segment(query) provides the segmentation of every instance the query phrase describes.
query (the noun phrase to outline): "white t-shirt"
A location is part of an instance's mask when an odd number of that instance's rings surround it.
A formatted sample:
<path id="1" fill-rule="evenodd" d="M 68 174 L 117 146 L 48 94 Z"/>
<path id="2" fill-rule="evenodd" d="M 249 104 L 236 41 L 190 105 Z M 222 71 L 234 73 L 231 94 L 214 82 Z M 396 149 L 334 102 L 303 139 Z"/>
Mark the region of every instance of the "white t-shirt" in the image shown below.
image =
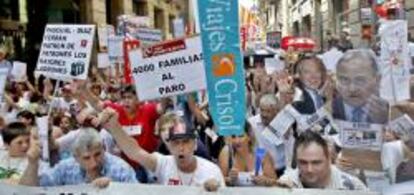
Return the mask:
<path id="1" fill-rule="evenodd" d="M 206 181 L 210 179 L 216 179 L 220 184 L 220 186 L 225 186 L 225 181 L 223 176 L 218 166 L 211 162 L 202 158 L 195 156 L 197 162 L 196 169 L 193 173 L 184 173 L 178 170 L 178 167 L 174 158 L 172 155 L 163 155 L 159 153 L 154 153 L 157 158 L 157 165 L 154 174 L 159 184 L 168 185 L 174 185 L 197 186 L 203 186 Z"/>
<path id="2" fill-rule="evenodd" d="M 56 108 L 68 111 L 70 111 L 70 107 L 73 106 L 75 106 L 77 104 L 77 100 L 75 99 L 73 99 L 69 102 L 68 102 L 62 97 L 56 97 L 52 99 L 51 104 L 52 108 Z"/>
<path id="3" fill-rule="evenodd" d="M 16 169 L 16 172 L 20 175 L 22 175 L 28 164 L 28 159 L 25 157 L 10 157 L 7 150 L 1 149 L 0 152 L 0 167 L 8 170 L 15 169 Z"/>
<path id="4" fill-rule="evenodd" d="M 366 186 L 357 178 L 351 175 L 340 170 L 333 165 L 331 165 L 331 173 L 330 182 L 328 186 L 324 188 L 326 189 L 345 190 L 367 190 Z M 281 181 L 288 182 L 293 182 L 296 188 L 304 188 L 304 187 L 300 179 L 299 171 L 296 167 L 296 169 L 292 169 L 285 171 L 285 173 L 280 179 Z"/>

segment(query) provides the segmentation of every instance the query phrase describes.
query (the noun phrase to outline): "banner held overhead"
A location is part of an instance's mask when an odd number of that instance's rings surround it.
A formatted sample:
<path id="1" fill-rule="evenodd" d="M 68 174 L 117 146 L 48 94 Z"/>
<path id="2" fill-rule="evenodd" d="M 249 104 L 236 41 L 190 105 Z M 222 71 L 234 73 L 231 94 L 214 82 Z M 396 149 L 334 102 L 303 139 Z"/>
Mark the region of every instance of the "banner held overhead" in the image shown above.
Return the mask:
<path id="1" fill-rule="evenodd" d="M 243 113 L 246 113 L 245 102 L 245 87 L 243 63 L 240 49 L 239 22 L 239 17 L 238 13 L 239 5 L 238 0 L 226 1 L 228 0 L 199 0 L 198 10 L 200 21 L 203 50 L 205 65 L 210 111 L 212 115 L 214 123 L 217 127 L 219 134 L 225 136 L 236 135 L 240 135 L 244 133 L 244 129 L 245 117 Z"/>

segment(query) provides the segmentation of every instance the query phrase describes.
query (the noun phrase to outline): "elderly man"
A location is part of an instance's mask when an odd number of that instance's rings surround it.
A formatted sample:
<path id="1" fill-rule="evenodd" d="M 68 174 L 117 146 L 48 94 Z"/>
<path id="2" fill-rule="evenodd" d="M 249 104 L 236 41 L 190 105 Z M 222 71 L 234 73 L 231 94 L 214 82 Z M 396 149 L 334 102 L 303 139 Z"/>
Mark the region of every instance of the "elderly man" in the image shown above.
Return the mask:
<path id="1" fill-rule="evenodd" d="M 259 147 L 265 148 L 272 158 L 274 163 L 275 171 L 278 176 L 282 175 L 284 170 L 285 170 L 287 161 L 286 160 L 285 149 L 285 145 L 284 143 L 276 145 L 275 143 L 271 143 L 271 141 L 267 139 L 263 132 L 265 128 L 269 127 L 270 122 L 275 118 L 278 113 L 280 109 L 278 103 L 278 101 L 274 94 L 266 94 L 261 97 L 259 104 L 260 114 L 252 117 L 248 120 L 252 128 L 258 143 L 257 143 Z"/>
<path id="2" fill-rule="evenodd" d="M 375 55 L 370 50 L 352 50 L 345 53 L 342 58 L 338 61 L 336 74 L 337 80 L 337 85 L 338 97 L 335 98 L 333 102 L 333 118 L 354 122 L 364 122 L 382 124 L 388 123 L 388 111 L 389 107 L 387 102 L 379 97 L 379 87 L 381 78 L 379 74 L 378 66 L 375 59 Z"/>
<path id="3" fill-rule="evenodd" d="M 218 166 L 202 158 L 194 156 L 194 152 L 196 149 L 196 133 L 194 130 L 186 128 L 185 123 L 179 116 L 176 116 L 175 121 L 168 130 L 168 142 L 167 147 L 172 155 L 164 155 L 157 153 L 149 153 L 145 150 L 132 138 L 127 135 L 118 122 L 117 116 L 116 112 L 108 108 L 100 116 L 103 126 L 110 131 L 121 149 L 128 157 L 138 162 L 148 170 L 154 173 L 160 184 L 169 185 L 204 186 L 207 191 L 216 191 L 219 186 L 223 186 L 225 185 L 223 176 Z"/>
<path id="4" fill-rule="evenodd" d="M 331 165 L 329 148 L 327 143 L 319 134 L 312 131 L 306 131 L 299 136 L 295 143 L 294 149 L 295 157 L 297 164 L 297 168 L 286 172 L 278 181 L 278 185 L 285 185 L 292 188 L 320 188 L 325 189 L 348 190 L 366 190 L 365 185 L 355 177 L 341 171 L 333 165 Z"/>
<path id="5" fill-rule="evenodd" d="M 74 185 L 87 183 L 91 183 L 100 188 L 106 187 L 111 181 L 120 182 L 126 182 L 133 183 L 137 182 L 134 170 L 125 162 L 121 159 L 106 152 L 103 147 L 102 140 L 97 131 L 91 128 L 85 128 L 80 131 L 76 140 L 73 144 L 72 149 L 73 157 L 64 160 L 55 165 L 52 169 L 38 175 L 38 168 L 40 152 L 40 148 L 39 143 L 35 135 L 32 135 L 31 146 L 28 152 L 29 164 L 24 173 L 19 184 L 34 186 L 38 185 L 43 186 Z"/>

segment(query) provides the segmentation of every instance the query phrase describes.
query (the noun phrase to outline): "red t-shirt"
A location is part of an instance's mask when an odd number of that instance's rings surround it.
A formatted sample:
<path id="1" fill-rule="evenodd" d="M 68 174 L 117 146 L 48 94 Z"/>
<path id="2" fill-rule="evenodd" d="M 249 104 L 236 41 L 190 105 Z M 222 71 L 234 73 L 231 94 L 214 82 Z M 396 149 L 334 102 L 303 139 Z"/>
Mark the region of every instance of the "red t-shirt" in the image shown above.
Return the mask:
<path id="1" fill-rule="evenodd" d="M 104 107 L 110 107 L 117 111 L 119 115 L 119 122 L 122 126 L 137 142 L 143 149 L 150 153 L 154 152 L 157 148 L 159 143 L 159 137 L 154 134 L 155 123 L 159 116 L 156 103 L 142 103 L 137 106 L 135 116 L 128 117 L 126 109 L 121 105 L 116 103 L 106 102 Z M 132 166 L 135 167 L 139 165 L 139 164 L 132 160 L 126 157 L 126 155 L 122 153 L 122 157 Z"/>

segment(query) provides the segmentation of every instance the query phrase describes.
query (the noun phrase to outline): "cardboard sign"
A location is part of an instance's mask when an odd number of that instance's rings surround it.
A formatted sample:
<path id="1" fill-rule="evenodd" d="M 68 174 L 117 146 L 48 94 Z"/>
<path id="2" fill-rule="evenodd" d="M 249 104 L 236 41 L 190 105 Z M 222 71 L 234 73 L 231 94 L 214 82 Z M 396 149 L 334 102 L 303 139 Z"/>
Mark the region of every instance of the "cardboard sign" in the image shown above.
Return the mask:
<path id="1" fill-rule="evenodd" d="M 354 167 L 358 169 L 377 171 L 381 171 L 383 170 L 382 166 L 381 155 L 381 151 L 378 151 L 366 149 L 361 149 L 355 148 L 357 149 L 351 149 L 345 148 L 341 150 L 342 154 L 342 156 L 351 162 L 353 166 Z"/>
<path id="2" fill-rule="evenodd" d="M 124 54 L 123 49 L 123 40 L 124 40 L 123 36 L 110 36 L 108 39 L 108 54 L 109 58 L 113 64 L 119 62 L 123 59 Z"/>
<path id="3" fill-rule="evenodd" d="M 108 53 L 98 53 L 97 56 L 97 67 L 100 68 L 107 68 L 111 66 L 110 59 Z"/>
<path id="4" fill-rule="evenodd" d="M 206 73 L 210 112 L 219 134 L 223 136 L 238 135 L 244 134 L 245 116 L 246 111 L 245 86 L 245 79 L 244 66 L 241 52 L 239 30 L 239 4 L 238 0 L 234 0 L 225 2 L 211 1 L 198 1 L 198 13 L 200 22 L 203 47 L 203 54 L 205 61 L 204 69 Z"/>
<path id="5" fill-rule="evenodd" d="M 352 163 L 355 168 L 363 169 L 368 170 L 381 171 L 382 169 L 381 153 L 383 136 L 382 131 L 382 125 L 373 124 L 365 123 L 354 123 L 343 121 L 338 121 L 339 126 L 341 130 L 340 135 L 341 145 L 343 149 L 341 154 Z"/>
<path id="6" fill-rule="evenodd" d="M 18 61 L 14 61 L 13 63 L 13 67 L 11 73 L 11 74 L 13 77 L 14 81 L 22 82 L 23 81 L 26 79 L 27 64 L 23 62 Z"/>
<path id="7" fill-rule="evenodd" d="M 93 25 L 49 25 L 46 26 L 40 53 L 36 69 L 36 74 L 41 74 L 47 77 L 59 80 L 65 80 L 78 79 L 85 80 L 88 74 L 91 51 L 93 45 L 93 41 L 95 26 Z"/>
<path id="8" fill-rule="evenodd" d="M 156 29 L 146 28 L 140 27 L 142 28 L 137 28 L 135 32 L 134 31 L 133 36 L 139 40 L 144 45 L 151 45 L 156 44 L 162 41 L 163 37 L 162 31 L 160 29 Z"/>
<path id="9" fill-rule="evenodd" d="M 132 72 L 137 90 L 138 96 L 140 100 L 147 100 L 154 99 L 182 94 L 205 89 L 205 76 L 200 36 L 186 39 L 179 39 L 155 45 L 142 50 L 134 50 L 129 53 L 130 60 L 132 65 Z"/>
<path id="10" fill-rule="evenodd" d="M 407 100 L 410 98 L 410 71 L 411 64 L 408 47 L 407 36 L 408 32 L 407 21 L 403 20 L 395 20 L 391 21 L 386 21 L 382 24 L 379 32 L 381 39 L 381 51 L 380 62 L 381 75 L 380 96 L 393 104 L 400 101 Z"/>

